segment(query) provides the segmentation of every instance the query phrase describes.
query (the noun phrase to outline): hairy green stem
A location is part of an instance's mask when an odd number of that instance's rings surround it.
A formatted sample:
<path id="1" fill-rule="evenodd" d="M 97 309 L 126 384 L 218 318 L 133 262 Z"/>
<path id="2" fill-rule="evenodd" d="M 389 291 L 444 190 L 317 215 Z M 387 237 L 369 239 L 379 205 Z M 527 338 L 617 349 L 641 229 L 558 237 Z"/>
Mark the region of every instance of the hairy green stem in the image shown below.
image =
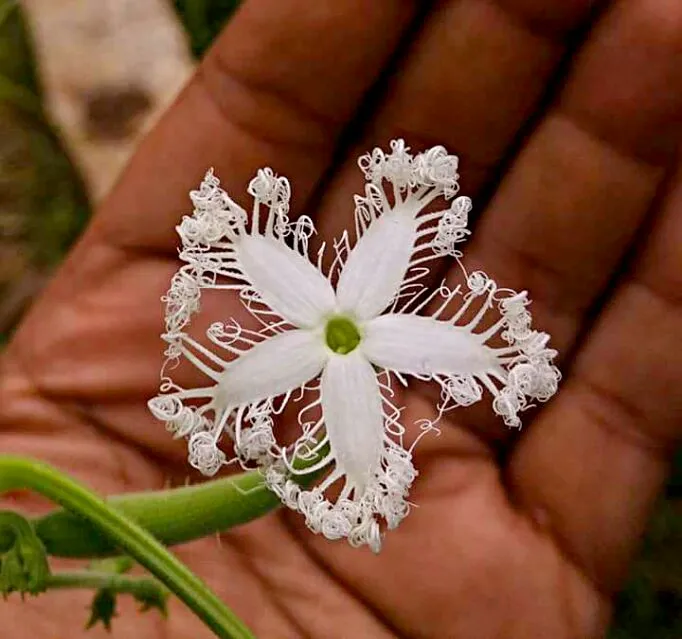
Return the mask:
<path id="1" fill-rule="evenodd" d="M 112 497 L 106 500 L 108 504 L 139 524 L 165 545 L 174 545 L 213 534 L 250 521 L 266 514 L 281 505 L 279 499 L 264 487 L 262 477 L 256 470 L 235 477 L 215 480 L 192 486 L 149 492 L 130 493 Z M 50 555 L 75 558 L 87 558 L 111 556 L 119 552 L 112 540 L 94 525 L 65 510 L 58 510 L 34 521 L 35 530 Z M 0 536 L 0 551 L 4 542 Z"/>
<path id="2" fill-rule="evenodd" d="M 205 537 L 254 520 L 282 506 L 280 500 L 266 487 L 259 471 L 249 471 L 233 477 L 214 480 L 191 486 L 155 491 L 123 494 L 106 499 L 107 503 L 140 525 L 165 545 L 170 546 Z M 34 528 L 49 555 L 73 558 L 92 558 L 113 556 L 121 553 L 114 541 L 94 524 L 67 510 L 56 510 L 33 521 Z M 11 546 L 12 540 L 10 533 L 0 528 L 0 553 Z M 294 459 L 294 467 L 301 469 L 315 463 L 320 457 L 315 457 L 308 460 Z M 302 485 L 309 485 L 319 474 L 313 474 L 294 477 Z M 0 460 L 0 478 L 3 464 Z M 326 455 L 326 448 L 319 454 Z"/>
<path id="3" fill-rule="evenodd" d="M 254 637 L 246 627 L 218 598 L 207 586 L 148 532 L 117 509 L 103 500 L 86 488 L 54 468 L 41 462 L 23 458 L 3 455 L 0 459 L 0 494 L 7 491 L 21 489 L 34 490 L 80 516 L 108 536 L 120 551 L 132 557 L 163 583 L 183 601 L 220 637 L 228 639 L 240 639 Z"/>

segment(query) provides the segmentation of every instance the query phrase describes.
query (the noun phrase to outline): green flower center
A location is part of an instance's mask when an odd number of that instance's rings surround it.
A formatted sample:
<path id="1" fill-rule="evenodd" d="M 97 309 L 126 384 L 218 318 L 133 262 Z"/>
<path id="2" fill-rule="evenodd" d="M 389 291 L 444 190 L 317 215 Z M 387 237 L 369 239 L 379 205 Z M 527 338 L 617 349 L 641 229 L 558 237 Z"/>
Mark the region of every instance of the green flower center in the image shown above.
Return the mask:
<path id="1" fill-rule="evenodd" d="M 340 316 L 336 316 L 328 320 L 325 331 L 325 337 L 327 346 L 336 353 L 344 355 L 353 351 L 358 345 L 361 339 L 359 331 L 355 324 L 348 318 Z"/>

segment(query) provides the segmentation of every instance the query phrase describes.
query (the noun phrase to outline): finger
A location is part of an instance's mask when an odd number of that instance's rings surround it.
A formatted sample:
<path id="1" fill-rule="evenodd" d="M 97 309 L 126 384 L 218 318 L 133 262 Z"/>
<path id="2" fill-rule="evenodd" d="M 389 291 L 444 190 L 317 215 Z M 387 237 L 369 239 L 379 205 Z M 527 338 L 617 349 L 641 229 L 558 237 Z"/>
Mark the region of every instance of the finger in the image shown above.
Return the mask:
<path id="1" fill-rule="evenodd" d="M 642 224 L 674 154 L 682 129 L 679 116 L 682 109 L 682 85 L 679 81 L 682 37 L 682 7 L 663 0 L 639 0 L 616 3 L 595 28 L 594 33 L 578 58 L 557 103 L 543 119 L 507 175 L 483 217 L 466 252 L 468 267 L 485 271 L 505 287 L 530 290 L 537 327 L 552 334 L 554 347 L 567 351 L 577 335 L 586 312 L 600 295 Z"/>
<path id="2" fill-rule="evenodd" d="M 528 513 L 554 536 L 577 565 L 598 584 L 609 591 L 618 585 L 640 537 L 648 514 L 665 477 L 671 452 L 682 433 L 682 395 L 679 391 L 679 381 L 682 377 L 682 352 L 679 339 L 682 329 L 682 167 L 640 258 L 605 309 L 580 354 L 555 403 L 542 413 L 536 425 L 520 443 L 509 468 L 512 488 Z"/>
<path id="3" fill-rule="evenodd" d="M 664 12 L 661 0 L 639 0 L 615 4 L 600 20 L 576 62 L 555 105 L 548 111 L 511 167 L 476 228 L 471 243 L 463 250 L 468 271 L 484 270 L 501 286 L 530 292 L 535 327 L 552 335 L 551 345 L 565 361 L 589 311 L 604 290 L 647 215 L 680 138 L 679 113 L 682 108 L 682 85 L 676 81 L 680 60 L 682 10 Z M 457 413 L 457 419 L 489 441 L 507 442 L 514 434 L 481 405 Z M 461 270 L 452 267 L 446 281 L 451 288 L 461 281 Z M 523 422 L 529 423 L 532 416 L 527 414 Z"/>
<path id="4" fill-rule="evenodd" d="M 509 149 L 524 124 L 533 113 L 566 51 L 573 31 L 587 20 L 597 2 L 588 0 L 574 2 L 531 0 L 464 0 L 445 2 L 429 15 L 417 39 L 398 68 L 366 133 L 345 163 L 322 206 L 319 225 L 325 238 L 338 236 L 353 220 L 352 193 L 362 192 L 362 176 L 356 165 L 356 156 L 376 146 L 386 147 L 390 138 L 403 137 L 412 148 L 441 144 L 460 157 L 463 192 L 473 194 L 480 188 Z"/>
<path id="5" fill-rule="evenodd" d="M 329 164 L 338 136 L 386 62 L 413 16 L 415 3 L 396 0 L 371 4 L 358 0 L 340 3 L 328 1 L 312 3 L 301 0 L 251 0 L 243 5 L 200 66 L 198 72 L 172 108 L 142 144 L 123 177 L 102 208 L 95 228 L 117 246 L 169 249 L 176 245 L 174 227 L 183 211 L 187 211 L 188 191 L 197 186 L 206 169 L 212 165 L 235 200 L 243 197 L 248 183 L 259 167 L 270 166 L 293 182 L 293 203 L 300 209 Z"/>
<path id="6" fill-rule="evenodd" d="M 227 189 L 238 199 L 256 170 L 266 164 L 291 178 L 294 188 L 294 203 L 305 201 L 326 169 L 338 135 L 381 70 L 413 16 L 414 3 L 395 0 L 379 3 L 288 0 L 253 0 L 244 4 L 200 67 L 197 74 L 175 104 L 144 142 L 83 240 L 24 323 L 11 352 L 42 394 L 60 402 L 79 402 L 88 406 L 90 418 L 138 439 L 143 432 L 154 448 L 161 438 L 140 419 L 140 408 L 158 385 L 161 349 L 159 338 L 162 308 L 159 300 L 176 266 L 173 259 L 152 259 L 151 251 L 174 256 L 177 239 L 174 228 L 188 205 L 188 190 L 196 187 L 204 171 L 213 164 Z"/>

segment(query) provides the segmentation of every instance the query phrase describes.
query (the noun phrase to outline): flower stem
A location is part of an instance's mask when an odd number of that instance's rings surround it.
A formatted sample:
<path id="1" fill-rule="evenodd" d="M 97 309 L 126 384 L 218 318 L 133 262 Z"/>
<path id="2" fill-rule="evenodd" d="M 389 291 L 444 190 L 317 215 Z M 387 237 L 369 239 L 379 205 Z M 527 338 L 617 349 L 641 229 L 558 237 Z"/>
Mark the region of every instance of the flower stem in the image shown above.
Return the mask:
<path id="1" fill-rule="evenodd" d="M 205 537 L 254 520 L 282 506 L 279 498 L 266 488 L 261 474 L 257 471 L 250 471 L 228 478 L 222 478 L 195 485 L 163 490 L 124 494 L 107 498 L 106 503 L 136 522 L 167 547 Z M 73 558 L 87 558 L 110 557 L 121 553 L 116 543 L 95 524 L 68 510 L 58 509 L 33 521 L 34 528 L 49 555 Z M 324 448 L 319 454 L 308 460 L 294 459 L 294 468 L 301 469 L 311 466 L 322 456 L 327 455 Z M 0 528 L 0 553 L 12 546 L 13 539 L 11 533 Z M 293 478 L 303 486 L 311 484 L 320 473 L 297 475 Z M 0 456 L 0 493 L 2 490 L 3 457 Z"/>
<path id="2" fill-rule="evenodd" d="M 46 581 L 46 589 L 92 589 L 96 590 L 105 589 L 118 594 L 128 594 L 141 598 L 150 597 L 156 594 L 161 586 L 156 580 L 150 577 L 137 577 L 105 572 L 80 571 L 56 573 L 49 576 Z"/>
<path id="3" fill-rule="evenodd" d="M 117 509 L 103 500 L 83 486 L 49 465 L 34 460 L 2 455 L 0 459 L 0 493 L 18 489 L 32 489 L 80 516 L 105 533 L 120 550 L 129 555 L 153 574 L 183 601 L 221 638 L 234 639 L 252 638 L 253 636 L 240 620 L 229 610 L 207 586 L 148 532 Z"/>
<path id="4" fill-rule="evenodd" d="M 281 505 L 279 499 L 264 487 L 261 475 L 254 471 L 231 478 L 219 479 L 192 486 L 156 491 L 131 493 L 110 497 L 106 501 L 109 505 L 136 522 L 166 546 L 170 546 L 210 535 L 250 521 L 266 514 Z M 49 555 L 76 558 L 88 558 L 112 556 L 120 552 L 113 540 L 91 522 L 85 521 L 69 510 L 56 510 L 36 520 L 34 526 Z M 4 543 L 0 537 L 0 552 Z"/>

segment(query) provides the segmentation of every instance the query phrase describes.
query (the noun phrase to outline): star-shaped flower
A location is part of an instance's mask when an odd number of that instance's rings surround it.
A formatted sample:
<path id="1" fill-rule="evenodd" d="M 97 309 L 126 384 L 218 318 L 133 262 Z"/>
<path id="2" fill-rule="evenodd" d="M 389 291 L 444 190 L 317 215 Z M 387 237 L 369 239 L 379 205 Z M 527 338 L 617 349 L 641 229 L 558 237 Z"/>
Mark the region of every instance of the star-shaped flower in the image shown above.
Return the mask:
<path id="1" fill-rule="evenodd" d="M 437 414 L 479 401 L 487 390 L 493 398 L 493 408 L 509 426 L 520 426 L 518 414 L 534 400 L 545 401 L 555 393 L 559 379 L 546 334 L 531 330 L 527 295 L 499 288 L 481 271 L 466 275 L 456 246 L 468 236 L 467 219 L 472 201 L 458 194 L 457 158 L 439 146 L 413 156 L 402 140 L 395 140 L 388 155 L 378 148 L 358 160 L 367 180 L 364 197 L 356 196 L 354 247 L 347 232 L 333 244 L 334 260 L 326 276 L 321 269 L 323 246 L 314 265 L 308 257 L 308 240 L 314 232 L 312 220 L 304 215 L 291 223 L 288 217 L 290 190 L 288 180 L 261 169 L 248 187 L 255 203 L 250 217 L 221 188 L 210 170 L 198 190 L 191 193 L 195 213 L 184 218 L 177 230 L 182 241 L 181 266 L 166 297 L 166 361 L 160 395 L 150 401 L 151 410 L 176 436 L 188 438 L 190 464 L 211 476 L 227 461 L 223 443 L 228 436 L 238 460 L 261 467 L 267 484 L 289 508 L 302 512 L 310 529 L 332 539 L 346 537 L 353 546 L 367 544 L 377 552 L 381 545 L 380 518 L 390 530 L 409 513 L 408 492 L 417 472 L 412 463 L 412 448 L 405 449 L 399 408 L 393 404 L 392 378 L 406 386 L 406 376 L 437 382 L 442 392 Z M 203 289 L 237 290 L 244 305 L 261 326 L 258 332 L 244 328 L 235 321 L 211 324 L 202 343 L 187 333 Z M 450 290 L 443 285 L 431 293 L 422 283 L 430 261 L 449 254 L 465 273 L 465 284 Z M 300 433 L 290 446 L 279 443 L 274 431 L 275 419 L 288 403 L 303 403 L 299 416 Z M 184 357 L 210 380 L 205 387 L 183 389 L 166 376 L 165 368 Z M 318 469 L 327 473 L 316 487 L 302 489 L 291 477 Z M 313 460 L 304 469 L 292 463 L 294 459 Z M 447 208 L 433 207 L 439 197 Z M 435 421 L 425 421 L 427 429 L 435 428 Z M 428 316 L 419 313 L 437 306 Z"/>

